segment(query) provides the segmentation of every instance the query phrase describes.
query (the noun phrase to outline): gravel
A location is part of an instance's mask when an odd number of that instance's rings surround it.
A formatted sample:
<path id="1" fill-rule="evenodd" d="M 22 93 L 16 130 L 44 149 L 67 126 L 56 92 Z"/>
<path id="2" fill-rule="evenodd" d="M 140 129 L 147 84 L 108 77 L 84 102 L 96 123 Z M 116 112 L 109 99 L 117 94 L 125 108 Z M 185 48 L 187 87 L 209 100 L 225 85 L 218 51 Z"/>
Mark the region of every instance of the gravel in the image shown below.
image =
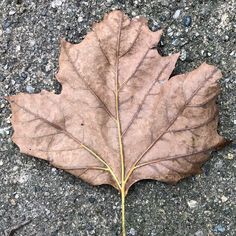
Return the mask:
<path id="1" fill-rule="evenodd" d="M 233 140 L 232 144 L 222 150 L 212 153 L 212 159 L 204 165 L 203 174 L 185 180 L 175 186 L 167 185 L 154 181 L 143 181 L 138 183 L 131 189 L 127 198 L 127 229 L 128 235 L 148 236 L 163 235 L 190 236 L 221 235 L 232 236 L 236 235 L 235 205 L 236 199 L 236 162 L 236 80 L 235 75 L 236 47 L 235 22 L 236 5 L 234 0 L 217 0 L 213 1 L 199 0 L 167 0 L 163 1 L 157 0 L 105 0 L 96 1 L 62 0 L 2 0 L 0 4 L 0 166 L 1 189 L 0 194 L 0 236 L 9 231 L 21 222 L 31 218 L 30 223 L 16 230 L 15 236 L 28 236 L 32 235 L 43 236 L 73 236 L 96 235 L 113 236 L 120 234 L 120 199 L 118 193 L 109 186 L 93 187 L 70 175 L 49 165 L 43 161 L 21 154 L 10 138 L 12 133 L 9 104 L 3 97 L 21 92 L 37 93 L 44 89 L 59 94 L 61 86 L 53 79 L 58 67 L 59 42 L 62 37 L 73 43 L 79 43 L 91 27 L 92 23 L 102 19 L 104 13 L 114 9 L 123 9 L 130 17 L 144 14 L 149 20 L 149 25 L 152 30 L 163 29 L 164 34 L 158 47 L 159 52 L 164 56 L 176 52 L 181 52 L 181 57 L 177 64 L 174 74 L 181 73 L 192 70 L 205 61 L 222 69 L 223 75 L 221 82 L 222 91 L 218 100 L 220 115 L 219 132 L 228 139 Z"/>
<path id="2" fill-rule="evenodd" d="M 184 16 L 183 19 L 183 25 L 186 27 L 190 27 L 192 23 L 192 19 L 191 16 Z"/>

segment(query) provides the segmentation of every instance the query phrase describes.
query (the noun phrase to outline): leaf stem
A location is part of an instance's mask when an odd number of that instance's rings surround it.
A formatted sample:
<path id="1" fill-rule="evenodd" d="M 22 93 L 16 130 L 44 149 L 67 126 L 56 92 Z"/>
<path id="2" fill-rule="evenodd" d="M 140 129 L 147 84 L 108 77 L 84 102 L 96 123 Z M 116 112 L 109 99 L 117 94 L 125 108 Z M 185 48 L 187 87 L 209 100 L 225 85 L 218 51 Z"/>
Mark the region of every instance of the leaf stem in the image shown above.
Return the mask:
<path id="1" fill-rule="evenodd" d="M 121 190 L 121 194 L 122 206 L 122 236 L 126 236 L 126 230 L 125 215 L 125 189 L 124 186 Z"/>

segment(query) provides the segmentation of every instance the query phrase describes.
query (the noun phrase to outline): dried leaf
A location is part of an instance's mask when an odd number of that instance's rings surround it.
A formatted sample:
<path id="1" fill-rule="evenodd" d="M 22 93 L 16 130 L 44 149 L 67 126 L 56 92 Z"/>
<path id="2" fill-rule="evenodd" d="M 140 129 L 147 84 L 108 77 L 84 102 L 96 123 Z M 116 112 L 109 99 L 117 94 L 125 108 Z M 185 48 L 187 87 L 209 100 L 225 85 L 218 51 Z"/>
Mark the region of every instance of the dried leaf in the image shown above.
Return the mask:
<path id="1" fill-rule="evenodd" d="M 72 44 L 62 40 L 57 79 L 62 85 L 62 93 L 58 95 L 45 91 L 38 94 L 19 94 L 8 98 L 11 104 L 13 113 L 12 122 L 15 131 L 12 139 L 20 148 L 21 152 L 49 161 L 53 165 L 71 173 L 94 185 L 109 184 L 121 191 L 122 199 L 122 205 L 124 209 L 124 197 L 132 184 L 143 179 L 154 179 L 165 182 L 174 183 L 188 176 L 200 173 L 202 164 L 207 160 L 211 151 L 217 147 L 223 145 L 225 141 L 217 132 L 218 115 L 215 102 L 219 91 L 219 86 L 217 82 L 221 77 L 221 72 L 216 68 L 204 63 L 198 68 L 191 72 L 169 78 L 174 68 L 179 54 L 164 57 L 160 56 L 154 48 L 160 39 L 162 31 L 152 32 L 148 29 L 146 20 L 142 17 L 131 20 L 120 11 L 114 11 L 105 16 L 103 21 L 95 25 L 80 44 Z M 124 225 L 123 221 L 123 235 L 125 235 Z M 122 217 L 124 222 L 124 211 Z"/>

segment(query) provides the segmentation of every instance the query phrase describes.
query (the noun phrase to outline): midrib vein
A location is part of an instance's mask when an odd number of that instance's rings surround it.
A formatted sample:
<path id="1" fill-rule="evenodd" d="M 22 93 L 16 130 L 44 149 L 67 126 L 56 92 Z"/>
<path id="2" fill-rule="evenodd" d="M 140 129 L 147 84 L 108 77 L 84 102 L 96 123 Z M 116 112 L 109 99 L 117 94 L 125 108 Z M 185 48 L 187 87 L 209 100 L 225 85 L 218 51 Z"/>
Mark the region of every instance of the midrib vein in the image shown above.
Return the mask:
<path id="1" fill-rule="evenodd" d="M 115 86 L 116 104 L 116 118 L 118 135 L 119 149 L 120 154 L 121 170 L 121 187 L 124 188 L 125 169 L 124 162 L 124 156 L 123 145 L 122 134 L 120 118 L 119 105 L 119 62 L 120 56 L 119 58 L 120 42 L 121 31 L 123 19 L 123 14 L 122 14 L 119 25 L 118 33 L 117 38 L 116 56 L 115 71 Z"/>

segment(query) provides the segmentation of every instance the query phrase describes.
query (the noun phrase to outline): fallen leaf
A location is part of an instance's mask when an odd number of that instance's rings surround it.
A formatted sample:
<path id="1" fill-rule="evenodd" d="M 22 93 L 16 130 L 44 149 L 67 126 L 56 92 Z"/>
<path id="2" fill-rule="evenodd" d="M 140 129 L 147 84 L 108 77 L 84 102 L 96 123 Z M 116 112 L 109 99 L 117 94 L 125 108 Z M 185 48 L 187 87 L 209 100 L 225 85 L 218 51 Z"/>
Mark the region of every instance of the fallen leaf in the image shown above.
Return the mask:
<path id="1" fill-rule="evenodd" d="M 216 148 L 224 145 L 225 141 L 217 132 L 218 115 L 215 101 L 219 91 L 219 86 L 217 82 L 222 76 L 218 69 L 205 63 L 191 72 L 175 76 L 170 78 L 179 54 L 164 57 L 160 56 L 155 48 L 161 36 L 162 31 L 152 32 L 148 29 L 146 20 L 142 17 L 130 19 L 120 11 L 113 11 L 105 16 L 103 21 L 94 25 L 92 31 L 88 33 L 84 40 L 78 44 L 71 44 L 62 39 L 59 63 L 59 70 L 56 78 L 62 85 L 62 92 L 58 95 L 45 91 L 38 94 L 19 94 L 15 96 L 8 97 L 12 107 L 12 122 L 14 129 L 13 141 L 19 146 L 21 152 L 49 161 L 52 165 L 63 169 L 93 185 L 110 184 L 121 192 L 122 200 L 122 229 L 125 236 L 125 196 L 131 186 L 136 182 L 143 179 L 153 179 L 169 183 L 174 183 L 188 176 L 200 173 L 202 164 L 209 158 L 210 152 Z"/>

